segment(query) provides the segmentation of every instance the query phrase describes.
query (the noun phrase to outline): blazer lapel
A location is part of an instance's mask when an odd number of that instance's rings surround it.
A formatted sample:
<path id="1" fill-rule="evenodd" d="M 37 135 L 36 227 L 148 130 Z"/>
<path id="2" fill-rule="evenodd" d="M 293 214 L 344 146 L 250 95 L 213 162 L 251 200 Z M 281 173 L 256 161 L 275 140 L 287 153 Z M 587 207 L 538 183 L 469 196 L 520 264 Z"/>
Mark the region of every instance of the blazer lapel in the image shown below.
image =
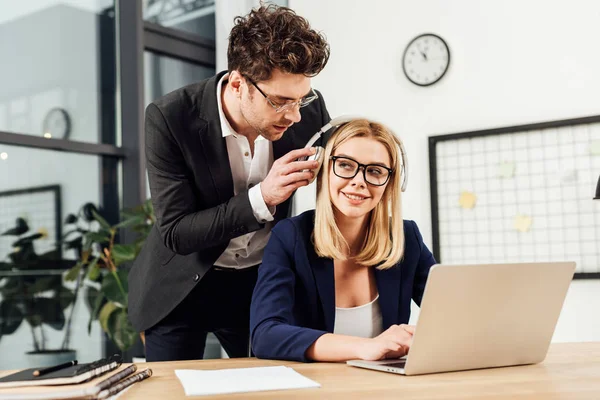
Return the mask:
<path id="1" fill-rule="evenodd" d="M 325 323 L 325 327 L 327 331 L 333 333 L 335 318 L 335 288 L 333 262 L 332 260 L 323 258 L 316 257 L 311 263 L 322 307 Z"/>
<path id="2" fill-rule="evenodd" d="M 273 159 L 276 160 L 280 158 L 292 150 L 297 149 L 304 147 L 306 143 L 301 143 L 298 141 L 299 139 L 295 133 L 293 126 L 287 130 L 279 140 L 273 142 Z"/>
<path id="3" fill-rule="evenodd" d="M 233 179 L 227 149 L 226 142 L 222 135 L 219 123 L 213 120 L 207 122 L 206 131 L 199 131 L 203 152 L 208 165 L 209 171 L 219 199 L 219 203 L 223 203 L 232 198 L 234 194 Z"/>
<path id="4" fill-rule="evenodd" d="M 400 300 L 401 276 L 401 270 L 400 265 L 398 265 L 386 270 L 375 269 L 375 276 L 379 294 L 379 302 L 382 315 L 383 330 L 389 328 L 392 324 L 397 324 L 399 315 L 398 313 Z"/>
<path id="5" fill-rule="evenodd" d="M 227 149 L 226 140 L 222 136 L 217 99 L 217 84 L 225 72 L 221 72 L 208 81 L 201 96 L 202 100 L 202 107 L 199 106 L 200 114 L 199 116 L 202 123 L 199 129 L 199 134 L 203 152 L 208 165 L 208 167 L 220 203 L 226 202 L 234 195 L 233 180 Z"/>

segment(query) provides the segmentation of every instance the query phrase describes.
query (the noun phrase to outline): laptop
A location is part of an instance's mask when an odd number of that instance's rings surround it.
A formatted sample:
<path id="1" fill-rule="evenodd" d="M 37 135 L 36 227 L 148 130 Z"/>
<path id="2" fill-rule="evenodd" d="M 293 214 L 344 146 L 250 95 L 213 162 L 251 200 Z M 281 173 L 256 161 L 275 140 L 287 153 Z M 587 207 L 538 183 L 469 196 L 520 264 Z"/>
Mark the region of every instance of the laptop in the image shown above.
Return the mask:
<path id="1" fill-rule="evenodd" d="M 347 365 L 406 375 L 414 375 L 474 369 L 533 364 L 543 361 L 546 356 L 564 300 L 575 270 L 575 262 L 548 262 L 543 263 L 494 264 L 480 265 L 435 265 L 430 269 L 415 333 L 409 354 L 405 358 L 376 361 L 350 360 Z"/>

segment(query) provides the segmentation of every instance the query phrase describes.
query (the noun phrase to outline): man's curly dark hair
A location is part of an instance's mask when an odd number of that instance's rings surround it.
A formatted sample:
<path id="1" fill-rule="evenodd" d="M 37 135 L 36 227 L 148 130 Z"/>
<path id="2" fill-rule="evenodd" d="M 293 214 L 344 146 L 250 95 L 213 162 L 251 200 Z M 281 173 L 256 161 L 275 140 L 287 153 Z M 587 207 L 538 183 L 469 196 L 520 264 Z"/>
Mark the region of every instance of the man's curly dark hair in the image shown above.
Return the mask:
<path id="1" fill-rule="evenodd" d="M 300 74 L 310 77 L 317 75 L 325 66 L 329 58 L 330 52 L 329 46 L 324 36 L 312 29 L 306 19 L 296 14 L 292 9 L 269 4 L 253 10 L 247 16 L 239 16 L 234 19 L 235 24 L 229 36 L 228 57 L 228 68 L 229 72 L 236 70 L 256 82 L 270 79 L 273 69 L 278 69 L 285 73 Z"/>

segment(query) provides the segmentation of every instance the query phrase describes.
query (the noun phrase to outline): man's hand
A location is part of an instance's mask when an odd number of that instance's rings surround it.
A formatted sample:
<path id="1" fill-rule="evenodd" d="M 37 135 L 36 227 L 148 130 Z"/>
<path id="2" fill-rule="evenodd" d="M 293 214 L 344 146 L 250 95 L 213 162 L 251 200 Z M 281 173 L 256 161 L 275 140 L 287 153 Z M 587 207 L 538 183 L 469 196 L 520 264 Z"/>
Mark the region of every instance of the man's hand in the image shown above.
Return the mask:
<path id="1" fill-rule="evenodd" d="M 287 200 L 295 190 L 302 186 L 307 186 L 314 176 L 313 169 L 316 169 L 319 165 L 317 161 L 296 161 L 299 157 L 308 156 L 315 154 L 315 148 L 304 148 L 291 151 L 274 162 L 267 176 L 261 183 L 260 187 L 262 195 L 266 205 L 270 207 L 278 205 Z"/>
<path id="2" fill-rule="evenodd" d="M 402 324 L 403 325 L 393 325 L 378 336 L 371 339 L 367 339 L 357 352 L 360 359 L 370 361 L 379 360 L 387 358 L 399 358 L 405 356 L 408 352 L 412 343 L 412 339 L 414 334 L 414 326 Z"/>

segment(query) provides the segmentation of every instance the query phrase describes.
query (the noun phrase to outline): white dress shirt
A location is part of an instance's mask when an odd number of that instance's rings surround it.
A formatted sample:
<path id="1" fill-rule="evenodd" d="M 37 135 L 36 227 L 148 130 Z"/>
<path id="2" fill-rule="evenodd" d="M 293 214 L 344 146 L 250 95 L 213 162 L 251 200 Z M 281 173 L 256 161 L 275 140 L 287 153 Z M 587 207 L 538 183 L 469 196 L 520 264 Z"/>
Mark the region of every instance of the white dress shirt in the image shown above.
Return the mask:
<path id="1" fill-rule="evenodd" d="M 383 332 L 382 323 L 382 317 L 379 302 L 379 293 L 374 300 L 366 304 L 357 307 L 347 308 L 336 307 L 334 327 L 334 334 L 339 334 L 367 338 L 372 338 L 377 336 Z"/>
<path id="2" fill-rule="evenodd" d="M 241 269 L 259 264 L 262 260 L 264 249 L 270 236 L 275 206 L 270 209 L 265 203 L 260 188 L 260 184 L 266 177 L 273 163 L 273 156 L 272 143 L 259 135 L 254 142 L 254 156 L 252 156 L 248 140 L 245 136 L 237 134 L 232 128 L 223 111 L 221 94 L 223 83 L 227 81 L 228 73 L 222 77 L 217 86 L 217 92 L 218 108 L 221 126 L 222 134 L 226 141 L 228 155 L 233 179 L 234 196 L 248 189 L 249 200 L 256 220 L 266 225 L 260 230 L 231 239 L 228 246 L 214 264 L 219 267 Z"/>

